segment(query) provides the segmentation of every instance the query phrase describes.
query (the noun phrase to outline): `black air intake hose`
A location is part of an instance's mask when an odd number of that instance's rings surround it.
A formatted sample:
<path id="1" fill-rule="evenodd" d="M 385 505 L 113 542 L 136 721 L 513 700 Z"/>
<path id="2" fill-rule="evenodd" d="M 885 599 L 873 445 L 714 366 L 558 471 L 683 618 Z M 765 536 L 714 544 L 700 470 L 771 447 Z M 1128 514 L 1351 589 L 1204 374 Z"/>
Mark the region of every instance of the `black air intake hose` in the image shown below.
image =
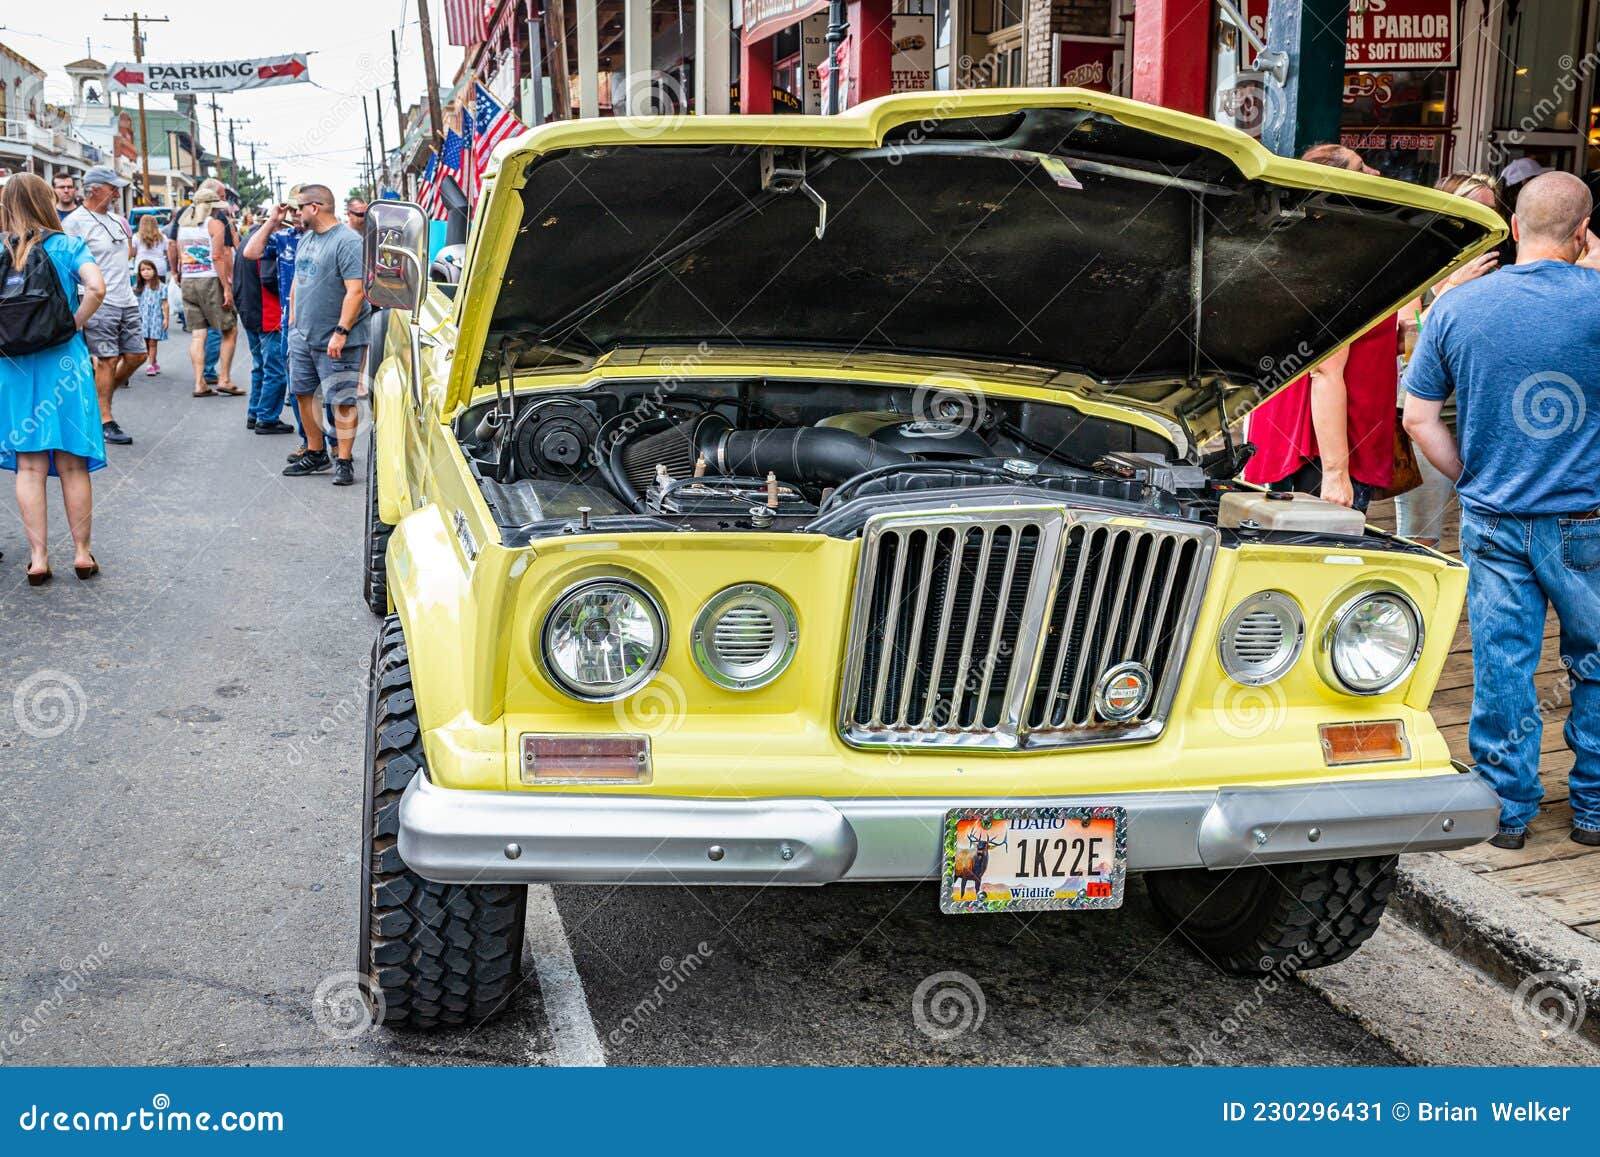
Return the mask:
<path id="1" fill-rule="evenodd" d="M 849 431 L 830 428 L 788 428 L 719 432 L 702 428 L 699 444 L 710 466 L 720 474 L 763 477 L 770 471 L 783 480 L 835 485 L 865 470 L 913 461 L 910 455 L 875 443 Z"/>

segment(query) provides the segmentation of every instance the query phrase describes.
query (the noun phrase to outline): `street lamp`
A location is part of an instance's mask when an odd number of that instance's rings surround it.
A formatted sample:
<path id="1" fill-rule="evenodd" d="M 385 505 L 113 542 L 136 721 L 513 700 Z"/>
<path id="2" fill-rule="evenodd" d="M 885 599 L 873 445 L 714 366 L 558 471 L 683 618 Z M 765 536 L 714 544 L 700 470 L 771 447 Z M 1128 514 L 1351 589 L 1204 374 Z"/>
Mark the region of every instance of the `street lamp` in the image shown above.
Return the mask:
<path id="1" fill-rule="evenodd" d="M 832 115 L 841 112 L 839 49 L 848 34 L 848 20 L 846 0 L 830 0 L 829 23 L 826 34 L 828 69 L 827 112 Z"/>

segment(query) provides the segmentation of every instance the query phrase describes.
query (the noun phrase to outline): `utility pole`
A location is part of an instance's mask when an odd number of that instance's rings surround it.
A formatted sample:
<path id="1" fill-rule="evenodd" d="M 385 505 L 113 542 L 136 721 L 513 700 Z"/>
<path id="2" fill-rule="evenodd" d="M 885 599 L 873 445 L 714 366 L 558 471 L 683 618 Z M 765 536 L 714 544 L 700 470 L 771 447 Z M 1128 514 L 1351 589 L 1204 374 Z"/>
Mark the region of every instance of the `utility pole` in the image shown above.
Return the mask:
<path id="1" fill-rule="evenodd" d="M 140 91 L 137 96 L 138 118 L 140 138 L 141 170 L 141 192 L 146 202 L 150 200 L 149 180 L 148 141 L 144 93 Z M 143 39 L 140 28 L 141 20 L 147 23 L 170 22 L 169 18 L 144 15 L 136 11 L 126 17 L 105 16 L 102 20 L 110 22 L 128 22 L 132 24 L 134 57 L 136 64 L 143 61 Z"/>
<path id="2" fill-rule="evenodd" d="M 230 184 L 237 190 L 239 186 L 239 174 L 236 147 L 235 127 L 237 122 L 235 117 L 227 118 L 230 127 L 229 138 L 231 178 Z"/>
<path id="3" fill-rule="evenodd" d="M 381 88 L 375 90 L 374 98 L 375 106 L 374 120 L 376 121 L 379 143 L 379 158 L 381 171 L 386 173 L 388 160 L 381 105 L 382 100 Z M 374 192 L 381 194 L 381 187 Z"/>
<path id="4" fill-rule="evenodd" d="M 427 0 L 417 0 L 420 29 L 423 51 L 427 96 L 433 141 L 436 145 L 444 140 L 443 118 L 438 95 L 439 86 L 434 55 L 430 19 Z"/>
<path id="5" fill-rule="evenodd" d="M 365 132 L 365 149 L 368 178 L 368 191 L 374 198 L 376 195 L 376 172 L 374 165 L 372 146 L 372 131 L 367 98 L 363 94 L 362 98 Z"/>
<path id="6" fill-rule="evenodd" d="M 219 115 L 219 107 L 214 95 L 208 103 L 213 115 L 214 141 L 214 154 L 217 159 L 218 176 L 221 176 L 221 157 Z"/>

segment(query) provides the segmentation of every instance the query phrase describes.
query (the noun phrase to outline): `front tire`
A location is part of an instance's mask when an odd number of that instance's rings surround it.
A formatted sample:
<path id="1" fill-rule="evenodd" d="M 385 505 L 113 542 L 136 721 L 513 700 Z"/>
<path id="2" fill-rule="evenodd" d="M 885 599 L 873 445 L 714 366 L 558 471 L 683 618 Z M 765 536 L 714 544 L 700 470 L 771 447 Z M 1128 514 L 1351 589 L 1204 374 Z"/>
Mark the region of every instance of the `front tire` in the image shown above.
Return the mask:
<path id="1" fill-rule="evenodd" d="M 1202 955 L 1226 971 L 1244 975 L 1322 967 L 1346 959 L 1375 932 L 1394 888 L 1396 857 L 1391 856 L 1242 868 L 1231 872 L 1196 869 L 1147 873 L 1145 884 L 1158 914 Z"/>
<path id="2" fill-rule="evenodd" d="M 387 617 L 374 647 L 369 697 L 362 867 L 360 973 L 365 976 L 374 1022 L 392 1026 L 419 1028 L 480 1023 L 501 1012 L 520 981 L 527 891 L 526 886 L 438 884 L 417 876 L 401 860 L 397 845 L 399 802 L 412 777 L 426 771 L 404 636 L 397 615 Z"/>
<path id="3" fill-rule="evenodd" d="M 378 499 L 378 473 L 375 432 L 369 438 L 366 515 L 363 546 L 363 599 L 373 613 L 380 616 L 387 615 L 390 611 L 386 577 L 386 553 L 393 527 L 381 520 Z"/>

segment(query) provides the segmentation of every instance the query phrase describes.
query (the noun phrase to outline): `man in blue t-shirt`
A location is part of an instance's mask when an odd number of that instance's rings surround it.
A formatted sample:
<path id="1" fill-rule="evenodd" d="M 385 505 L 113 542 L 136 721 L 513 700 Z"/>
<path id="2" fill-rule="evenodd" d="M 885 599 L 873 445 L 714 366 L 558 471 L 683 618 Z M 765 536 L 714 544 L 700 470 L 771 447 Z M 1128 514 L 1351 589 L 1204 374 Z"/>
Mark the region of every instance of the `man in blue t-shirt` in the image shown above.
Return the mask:
<path id="1" fill-rule="evenodd" d="M 1457 482 L 1461 505 L 1461 549 L 1469 568 L 1468 603 L 1476 674 L 1469 740 L 1473 759 L 1503 801 L 1496 847 L 1520 849 L 1543 794 L 1539 773 L 1542 720 L 1534 684 L 1549 603 L 1560 618 L 1562 660 L 1570 672 L 1572 705 L 1564 736 L 1576 759 L 1569 776 L 1574 842 L 1600 847 L 1600 269 L 1600 241 L 1588 230 L 1592 199 L 1582 180 L 1554 171 L 1529 180 L 1518 196 L 1511 228 L 1518 244 L 1516 265 L 1453 288 L 1429 309 L 1405 377 L 1405 427 L 1432 465 Z M 1452 391 L 1456 396 L 1459 448 L 1440 412 Z"/>
<path id="2" fill-rule="evenodd" d="M 277 288 L 280 304 L 287 315 L 294 278 L 297 248 L 304 232 L 301 220 L 299 196 L 302 186 L 297 185 L 290 188 L 288 201 L 273 206 L 266 219 L 240 251 L 245 259 L 275 259 L 277 271 Z M 293 412 L 301 441 L 300 449 L 290 456 L 291 462 L 307 450 L 309 443 L 299 408 L 295 405 Z M 327 429 L 332 430 L 332 419 L 330 413 Z M 286 370 L 292 378 L 292 368 L 286 366 Z"/>

